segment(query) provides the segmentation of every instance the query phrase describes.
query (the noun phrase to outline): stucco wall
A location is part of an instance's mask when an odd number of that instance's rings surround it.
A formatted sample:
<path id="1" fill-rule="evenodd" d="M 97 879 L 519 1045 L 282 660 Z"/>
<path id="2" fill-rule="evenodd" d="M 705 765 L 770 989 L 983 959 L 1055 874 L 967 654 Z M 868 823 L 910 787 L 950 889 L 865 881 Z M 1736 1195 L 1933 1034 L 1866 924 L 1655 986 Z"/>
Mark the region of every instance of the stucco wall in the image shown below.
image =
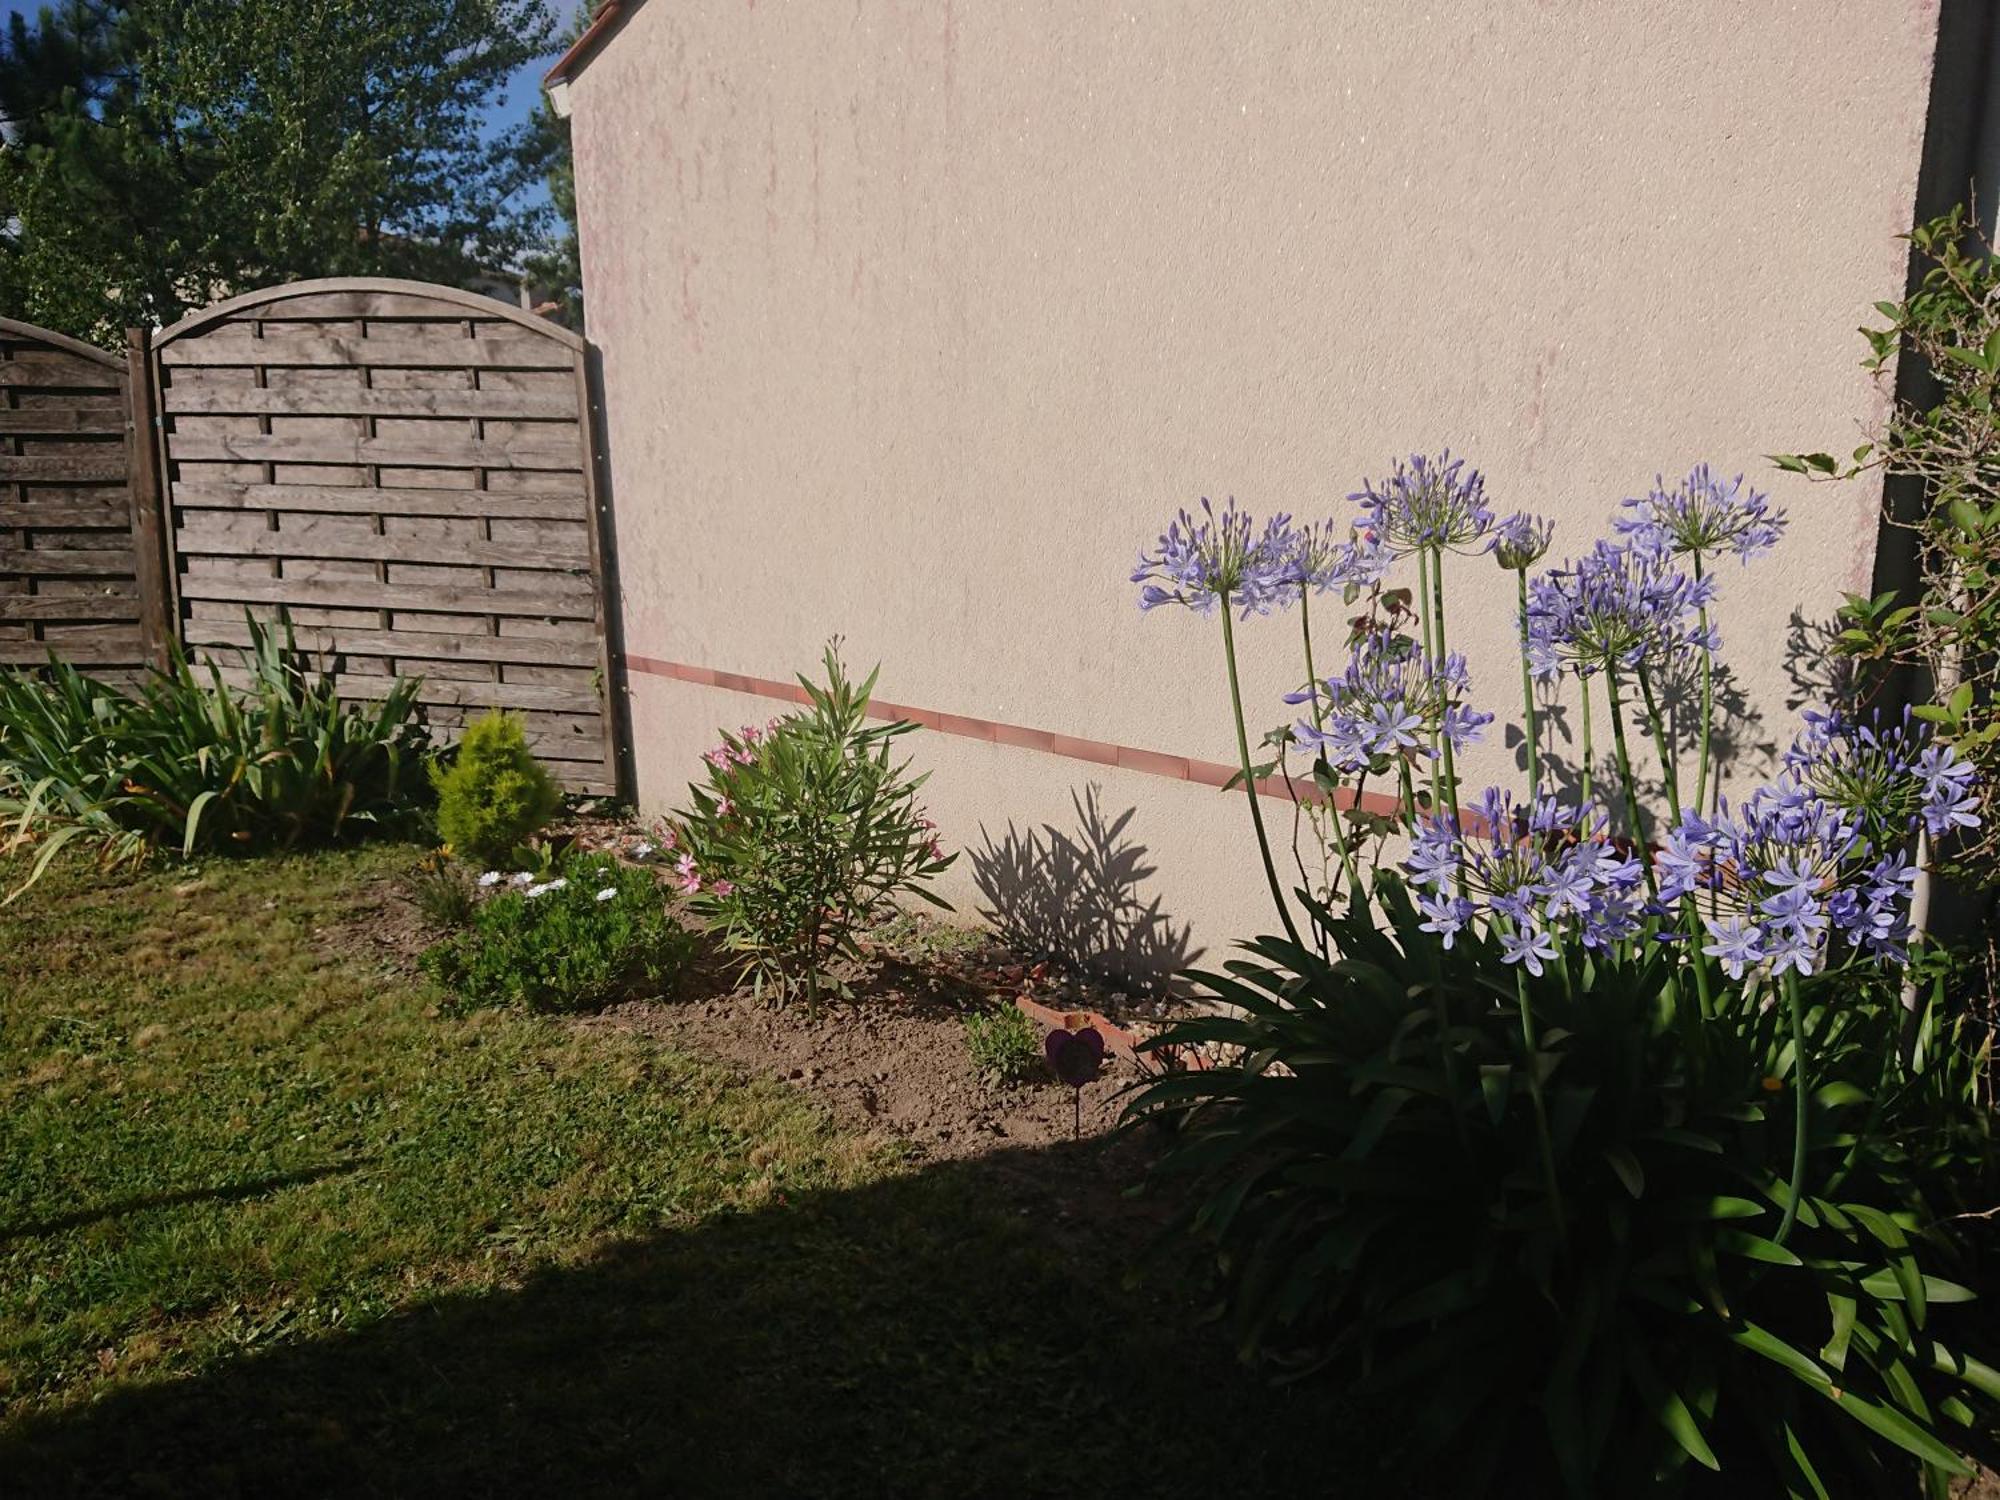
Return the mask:
<path id="1" fill-rule="evenodd" d="M 1792 509 L 1794 529 L 1774 559 L 1724 577 L 1723 632 L 1762 740 L 1788 733 L 1787 624 L 1868 583 L 1877 496 L 1870 488 L 1812 489 L 1771 472 L 1760 454 L 1839 444 L 1874 405 L 1853 328 L 1899 286 L 1922 138 L 1936 5 L 1863 0 L 1839 8 L 1698 0 L 1669 7 L 1568 3 L 1138 3 L 647 0 L 574 81 L 572 99 L 589 332 L 602 351 L 627 650 L 649 658 L 785 679 L 837 632 L 896 702 L 1216 761 L 1233 758 L 1215 622 L 1139 611 L 1125 573 L 1173 510 L 1206 494 L 1316 517 L 1400 452 L 1450 445 L 1485 470 L 1496 505 L 1555 515 L 1559 551 L 1585 550 L 1619 499 L 1698 460 L 1751 473 Z M 1212 945 L 1262 920 L 1239 797 L 1124 771 L 927 733 L 917 744 L 948 839 L 974 847 L 1009 823 L 1074 825 L 1071 793 L 1094 782 L 1157 869 L 1147 888 Z M 674 803 L 716 724 L 769 715 L 768 703 L 633 673 L 638 786 L 649 806 Z M 1479 702 L 1506 715 L 1518 699 L 1509 581 L 1483 557 L 1451 565 L 1455 641 L 1470 653 Z M 1290 621 L 1249 627 L 1246 691 L 1269 723 L 1298 673 Z M 1508 774 L 1498 738 L 1468 769 L 1475 780 Z"/>

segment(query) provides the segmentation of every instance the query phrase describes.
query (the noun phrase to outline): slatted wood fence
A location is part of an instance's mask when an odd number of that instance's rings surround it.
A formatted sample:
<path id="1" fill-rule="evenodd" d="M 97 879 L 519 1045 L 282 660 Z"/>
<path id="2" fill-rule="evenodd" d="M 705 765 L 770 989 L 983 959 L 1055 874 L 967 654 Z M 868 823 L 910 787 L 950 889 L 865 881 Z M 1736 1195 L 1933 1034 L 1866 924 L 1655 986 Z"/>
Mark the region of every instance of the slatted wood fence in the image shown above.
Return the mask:
<path id="1" fill-rule="evenodd" d="M 419 677 L 430 723 L 446 733 L 495 706 L 518 713 L 539 756 L 575 790 L 611 794 L 619 789 L 619 744 L 607 633 L 598 476 L 585 345 L 574 333 L 502 303 L 441 286 L 379 279 L 308 281 L 227 300 L 164 330 L 133 363 L 127 385 L 95 393 L 143 412 L 131 480 L 163 498 L 164 629 L 221 660 L 250 637 L 245 615 L 268 620 L 284 610 L 304 645 L 355 699 L 381 694 L 394 676 Z M 10 611 L 18 592 L 0 595 L 0 629 L 27 626 Z M 0 590 L 9 578 L 9 554 L 0 554 Z M 123 598 L 145 592 L 128 577 Z M 108 457 L 87 472 L 109 473 Z"/>
<path id="2" fill-rule="evenodd" d="M 0 666 L 45 662 L 52 651 L 108 679 L 134 677 L 161 648 L 165 626 L 159 502 L 137 460 L 128 361 L 57 334 L 0 317 Z"/>

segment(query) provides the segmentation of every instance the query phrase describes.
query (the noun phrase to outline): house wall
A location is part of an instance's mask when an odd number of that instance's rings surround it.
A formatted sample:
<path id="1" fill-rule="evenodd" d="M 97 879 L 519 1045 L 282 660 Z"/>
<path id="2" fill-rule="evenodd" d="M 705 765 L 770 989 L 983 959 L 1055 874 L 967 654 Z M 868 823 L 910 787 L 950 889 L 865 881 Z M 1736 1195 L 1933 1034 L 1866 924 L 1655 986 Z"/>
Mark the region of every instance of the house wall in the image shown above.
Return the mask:
<path id="1" fill-rule="evenodd" d="M 881 696 L 948 715 L 1128 748 L 1120 766 L 984 739 L 980 721 L 912 737 L 947 841 L 1008 861 L 1025 829 L 1076 834 L 1086 796 L 1144 853 L 1138 929 L 1211 950 L 1269 922 L 1240 795 L 1137 770 L 1234 759 L 1217 623 L 1178 612 L 1140 616 L 1126 573 L 1174 510 L 1206 496 L 1319 517 L 1400 453 L 1449 445 L 1485 470 L 1495 506 L 1554 515 L 1560 551 L 1585 551 L 1619 500 L 1702 459 L 1768 487 L 1792 511 L 1792 532 L 1774 557 L 1724 575 L 1721 625 L 1745 708 L 1740 768 L 1759 766 L 1825 662 L 1797 631 L 1869 581 L 1878 495 L 1871 485 L 1807 488 L 1760 457 L 1785 447 L 1846 447 L 1877 404 L 1853 329 L 1901 285 L 1937 23 L 1936 4 L 1853 0 L 1834 23 L 1818 7 L 1693 0 L 1669 8 L 1555 3 L 1132 3 L 648 0 L 576 77 L 571 92 L 589 332 L 601 350 L 639 794 L 652 809 L 675 804 L 716 727 L 770 716 L 772 701 L 682 679 L 709 669 L 783 681 L 838 633 L 853 664 L 882 663 Z M 1483 557 L 1449 564 L 1453 643 L 1470 654 L 1478 703 L 1509 717 L 1520 691 L 1510 581 Z M 1255 722 L 1277 723 L 1297 678 L 1294 618 L 1245 626 L 1245 688 Z M 1499 735 L 1466 768 L 1474 783 L 1513 774 Z M 964 860 L 949 891 L 966 912 L 993 907 Z"/>

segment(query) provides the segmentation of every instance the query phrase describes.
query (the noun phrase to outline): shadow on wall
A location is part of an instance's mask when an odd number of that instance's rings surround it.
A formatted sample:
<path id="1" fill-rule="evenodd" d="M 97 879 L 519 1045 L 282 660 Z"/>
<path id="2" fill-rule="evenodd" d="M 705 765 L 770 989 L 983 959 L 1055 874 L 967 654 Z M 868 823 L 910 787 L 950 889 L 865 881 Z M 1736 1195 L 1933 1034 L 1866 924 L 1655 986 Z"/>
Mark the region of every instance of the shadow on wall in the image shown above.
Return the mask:
<path id="1" fill-rule="evenodd" d="M 1125 982 L 1141 989 L 1159 989 L 1198 957 L 1188 925 L 1177 925 L 1162 912 L 1160 897 L 1144 898 L 1140 888 L 1155 872 L 1145 847 L 1125 837 L 1136 808 L 1107 819 L 1095 784 L 1072 796 L 1078 827 L 1067 833 L 1052 825 L 1022 830 L 1010 822 L 1001 840 L 982 826 L 984 847 L 970 851 L 975 881 L 987 904 L 980 913 L 1010 945 L 1029 955 L 1074 967 L 1094 977 Z"/>

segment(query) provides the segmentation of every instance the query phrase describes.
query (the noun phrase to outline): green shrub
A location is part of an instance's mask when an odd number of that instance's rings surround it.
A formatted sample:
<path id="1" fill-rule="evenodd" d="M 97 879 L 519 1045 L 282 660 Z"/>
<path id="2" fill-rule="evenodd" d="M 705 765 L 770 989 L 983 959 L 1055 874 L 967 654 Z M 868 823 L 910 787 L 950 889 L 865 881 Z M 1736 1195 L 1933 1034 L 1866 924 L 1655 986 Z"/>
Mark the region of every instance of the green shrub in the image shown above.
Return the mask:
<path id="1" fill-rule="evenodd" d="M 280 848 L 408 829 L 426 797 L 415 769 L 430 741 L 417 707 L 418 682 L 397 679 L 378 702 L 342 702 L 330 673 L 311 671 L 287 624 L 274 629 L 250 620 L 251 644 L 239 654 L 243 686 L 231 684 L 213 659 L 194 666 L 179 652 L 133 694 L 96 681 L 59 662 L 31 672 L 0 671 L 0 810 L 7 851 L 38 845 L 30 885 L 59 850 L 72 843 L 94 846 L 107 864 L 141 859 L 162 848 L 181 852 Z"/>
<path id="2" fill-rule="evenodd" d="M 914 798 L 926 778 L 891 760 L 892 741 L 918 727 L 908 722 L 865 724 L 875 673 L 857 687 L 849 681 L 834 645 L 824 651 L 825 687 L 800 677 L 810 707 L 761 730 L 746 728 L 706 754 L 707 781 L 690 787 L 692 806 L 677 818 L 680 885 L 756 985 L 787 997 L 802 991 L 815 1010 L 830 959 L 860 957 L 853 938 L 906 892 L 945 908 L 923 884 L 950 865 Z"/>
<path id="3" fill-rule="evenodd" d="M 987 1082 L 999 1084 L 1022 1082 L 1044 1075 L 1042 1029 L 1018 1006 L 1002 1001 L 990 1008 L 964 1017 L 965 1039 L 976 1074 Z"/>
<path id="4" fill-rule="evenodd" d="M 520 720 L 496 711 L 469 723 L 453 755 L 433 760 L 429 772 L 438 797 L 437 824 L 440 837 L 454 853 L 469 861 L 490 865 L 505 862 L 554 816 L 561 803 L 560 788 L 529 750 Z"/>
<path id="5" fill-rule="evenodd" d="M 1771 1474 L 1769 1494 L 1908 1494 L 1916 1459 L 1953 1467 L 1952 1446 L 1976 1439 L 1974 1406 L 2000 1393 L 2000 1374 L 1968 1353 L 1958 1307 L 1972 1292 L 1937 1273 L 1960 1260 L 1933 1189 L 1983 1150 L 1969 1060 L 1933 1032 L 1925 1066 L 1902 1082 L 1889 1076 L 1898 1006 L 1861 1002 L 1852 976 L 1807 987 L 1816 1110 L 1797 1225 L 1780 1244 L 1793 1167 L 1791 1040 L 1782 1006 L 1734 1006 L 1696 1030 L 1676 1018 L 1667 950 L 1604 953 L 1534 978 L 1503 962 L 1498 937 L 1462 932 L 1446 950 L 1394 881 L 1377 884 L 1383 926 L 1361 905 L 1343 919 L 1316 912 L 1340 959 L 1267 936 L 1227 973 L 1198 976 L 1234 1012 L 1178 1022 L 1148 1047 L 1223 1047 L 1238 1065 L 1169 1075 L 1142 1090 L 1132 1112 L 1179 1125 L 1162 1168 L 1202 1187 L 1185 1222 L 1213 1247 L 1240 1344 L 1297 1371 L 1331 1365 L 1372 1390 L 1400 1396 L 1471 1496 L 1497 1471 L 1539 1478 L 1521 1492 L 1586 1496 L 1652 1493 L 1691 1464 Z M 1523 1056 L 1522 1003 L 1543 1029 L 1532 1054 Z M 1554 1168 L 1548 1170 L 1538 1115 L 1544 1108 Z"/>
<path id="6" fill-rule="evenodd" d="M 570 856 L 553 876 L 527 885 L 510 885 L 480 905 L 469 928 L 432 948 L 422 960 L 428 973 L 472 1005 L 519 1004 L 535 1011 L 589 1011 L 620 999 L 669 991 L 694 958 L 695 938 L 667 915 L 658 882 L 648 871 L 622 866 L 605 856 Z"/>

